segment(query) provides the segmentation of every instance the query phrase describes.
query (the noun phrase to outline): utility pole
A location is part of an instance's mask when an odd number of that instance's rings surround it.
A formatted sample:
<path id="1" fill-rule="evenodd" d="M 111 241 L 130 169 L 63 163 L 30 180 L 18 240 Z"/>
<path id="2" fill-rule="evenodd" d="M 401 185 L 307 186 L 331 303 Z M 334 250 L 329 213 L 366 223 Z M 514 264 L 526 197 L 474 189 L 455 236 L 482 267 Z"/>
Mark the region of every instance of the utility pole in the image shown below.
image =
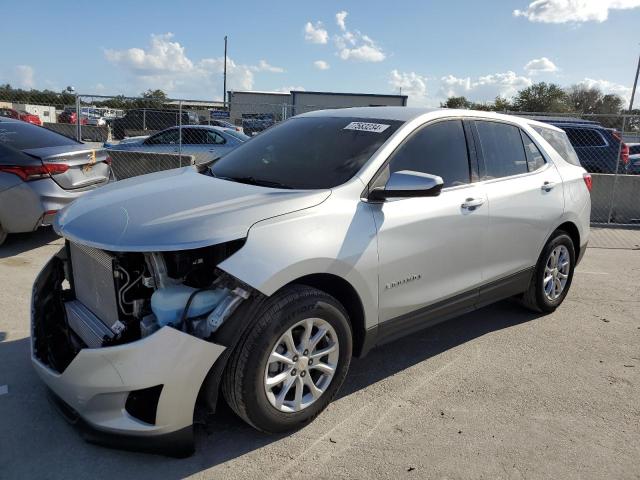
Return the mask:
<path id="1" fill-rule="evenodd" d="M 616 159 L 620 159 L 623 143 L 623 137 L 625 132 L 627 119 L 632 113 L 635 95 L 640 71 L 640 54 L 639 56 L 631 96 L 629 104 L 628 115 L 624 115 L 624 109 L 623 112 L 622 124 L 620 134 L 621 134 L 618 152 Z M 611 191 L 607 224 L 612 222 L 614 200 L 617 184 L 620 162 L 616 160 L 615 174 Z"/>
<path id="2" fill-rule="evenodd" d="M 225 34 L 224 41 L 224 67 L 223 88 L 223 102 L 226 108 L 227 92 L 227 37 Z"/>
<path id="3" fill-rule="evenodd" d="M 631 116 L 633 107 L 634 99 L 638 82 L 638 80 L 640 72 L 640 55 L 639 55 L 637 68 L 636 71 L 635 78 L 633 86 L 632 91 L 629 108 L 629 116 L 630 114 Z"/>

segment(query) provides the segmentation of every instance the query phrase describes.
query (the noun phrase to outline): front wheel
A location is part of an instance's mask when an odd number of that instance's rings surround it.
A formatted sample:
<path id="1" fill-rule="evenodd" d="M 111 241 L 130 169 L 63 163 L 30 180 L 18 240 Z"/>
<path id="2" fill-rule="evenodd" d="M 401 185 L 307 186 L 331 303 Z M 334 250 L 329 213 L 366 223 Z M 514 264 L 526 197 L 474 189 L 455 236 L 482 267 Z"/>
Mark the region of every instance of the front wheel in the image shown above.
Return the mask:
<path id="1" fill-rule="evenodd" d="M 524 294 L 522 299 L 525 306 L 535 311 L 548 313 L 552 312 L 562 303 L 570 288 L 575 266 L 575 248 L 572 240 L 569 235 L 562 231 L 556 231 L 545 246 L 538 260 L 535 271 L 528 289 Z"/>
<path id="2" fill-rule="evenodd" d="M 352 353 L 352 334 L 347 313 L 337 300 L 324 292 L 305 286 L 292 286 L 275 295 L 265 305 L 256 323 L 233 353 L 226 369 L 223 384 L 223 393 L 229 405 L 243 420 L 260 430 L 268 432 L 281 432 L 299 428 L 314 419 L 331 401 L 340 387 L 347 373 Z"/>

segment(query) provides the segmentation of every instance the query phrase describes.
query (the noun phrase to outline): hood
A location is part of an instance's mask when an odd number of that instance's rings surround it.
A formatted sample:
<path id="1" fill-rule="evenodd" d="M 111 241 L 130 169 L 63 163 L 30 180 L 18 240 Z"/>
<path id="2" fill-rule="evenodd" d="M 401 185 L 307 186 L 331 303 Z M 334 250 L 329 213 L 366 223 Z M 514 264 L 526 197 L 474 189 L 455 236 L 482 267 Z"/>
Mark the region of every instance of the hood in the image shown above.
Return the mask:
<path id="1" fill-rule="evenodd" d="M 246 237 L 250 227 L 258 221 L 318 205 L 330 196 L 331 190 L 288 190 L 249 185 L 215 178 L 197 173 L 190 166 L 182 169 L 165 171 L 116 182 L 82 196 L 57 214 L 54 226 L 56 232 L 72 241 L 105 250 L 124 252 L 176 251 L 204 247 Z"/>

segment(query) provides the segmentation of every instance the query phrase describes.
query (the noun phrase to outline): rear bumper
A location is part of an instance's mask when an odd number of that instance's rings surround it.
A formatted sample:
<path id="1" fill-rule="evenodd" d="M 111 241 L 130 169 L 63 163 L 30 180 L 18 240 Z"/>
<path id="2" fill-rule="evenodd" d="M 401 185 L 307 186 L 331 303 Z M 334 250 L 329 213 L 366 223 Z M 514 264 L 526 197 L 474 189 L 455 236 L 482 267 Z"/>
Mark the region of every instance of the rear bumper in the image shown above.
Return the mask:
<path id="1" fill-rule="evenodd" d="M 75 191 L 67 191 L 58 186 L 52 179 L 43 179 L 30 182 L 21 182 L 10 188 L 0 192 L 0 223 L 7 232 L 12 233 L 30 232 L 43 225 L 50 225 L 54 218 L 56 212 L 89 191 L 98 186 Z"/>
<path id="2" fill-rule="evenodd" d="M 59 280 L 55 256 L 36 278 L 32 299 L 32 364 L 38 375 L 54 395 L 57 404 L 68 419 L 80 427 L 88 441 L 114 447 L 150 451 L 183 457 L 193 450 L 192 426 L 195 403 L 201 387 L 212 366 L 225 350 L 224 346 L 205 341 L 170 327 L 164 327 L 144 339 L 121 345 L 99 348 L 83 348 L 76 353 L 64 349 L 65 337 L 44 334 L 54 332 L 56 326 L 67 325 L 62 310 L 55 309 L 57 295 L 54 286 Z M 161 386 L 159 394 L 144 403 L 145 412 L 152 411 L 150 415 L 141 415 L 126 403 L 132 392 Z M 69 360 L 54 368 L 52 358 L 61 352 Z M 52 347 L 48 342 L 61 342 Z"/>

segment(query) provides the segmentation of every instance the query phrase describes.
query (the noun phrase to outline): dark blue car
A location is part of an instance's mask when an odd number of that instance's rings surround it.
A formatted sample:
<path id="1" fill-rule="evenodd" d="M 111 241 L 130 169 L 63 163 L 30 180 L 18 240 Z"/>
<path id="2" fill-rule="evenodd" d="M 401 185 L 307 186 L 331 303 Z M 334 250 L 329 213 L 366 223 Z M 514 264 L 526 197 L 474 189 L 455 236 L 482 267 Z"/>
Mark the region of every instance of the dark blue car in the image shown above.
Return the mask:
<path id="1" fill-rule="evenodd" d="M 565 131 L 578 156 L 581 164 L 588 172 L 597 173 L 627 173 L 627 165 L 629 161 L 629 147 L 623 143 L 621 148 L 621 136 L 616 130 L 604 127 L 598 122 L 575 118 L 557 117 L 535 117 L 536 120 L 551 124 Z M 618 168 L 616 171 L 616 163 L 618 163 Z"/>

